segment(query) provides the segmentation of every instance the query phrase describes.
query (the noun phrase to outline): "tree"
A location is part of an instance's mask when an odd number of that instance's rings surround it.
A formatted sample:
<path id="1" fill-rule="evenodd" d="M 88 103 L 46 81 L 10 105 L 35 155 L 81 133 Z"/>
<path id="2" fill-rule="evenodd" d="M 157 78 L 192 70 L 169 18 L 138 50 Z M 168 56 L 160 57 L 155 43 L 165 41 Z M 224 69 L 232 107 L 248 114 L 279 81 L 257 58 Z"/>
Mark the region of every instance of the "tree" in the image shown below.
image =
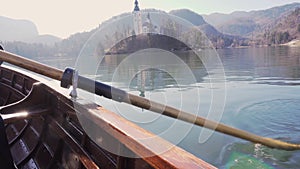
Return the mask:
<path id="1" fill-rule="evenodd" d="M 282 40 L 281 38 L 282 41 L 280 42 L 284 43 L 289 41 L 290 36 L 289 32 L 284 32 L 282 35 Z"/>

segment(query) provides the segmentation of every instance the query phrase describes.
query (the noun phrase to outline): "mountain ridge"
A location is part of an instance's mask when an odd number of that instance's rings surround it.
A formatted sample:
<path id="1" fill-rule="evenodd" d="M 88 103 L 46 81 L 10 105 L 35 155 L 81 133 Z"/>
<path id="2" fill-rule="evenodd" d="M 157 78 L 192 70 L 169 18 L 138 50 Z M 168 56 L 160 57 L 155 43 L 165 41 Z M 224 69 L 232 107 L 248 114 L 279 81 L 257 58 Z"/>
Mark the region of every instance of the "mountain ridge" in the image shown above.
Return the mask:
<path id="1" fill-rule="evenodd" d="M 295 3 L 288 4 L 280 6 L 273 7 L 268 9 L 260 10 L 253 10 L 248 12 L 244 11 L 235 11 L 229 14 L 218 13 L 214 13 L 209 15 L 203 15 L 203 17 L 206 21 L 212 25 L 218 30 L 223 33 L 234 35 L 238 35 L 240 36 L 247 37 L 251 36 L 253 32 L 257 31 L 264 28 L 264 25 L 274 22 L 274 20 L 287 14 L 298 7 L 300 7 L 300 3 L 295 2 Z"/>
<path id="2" fill-rule="evenodd" d="M 265 26 L 263 30 L 255 32 L 255 37 L 258 44 L 269 44 L 267 45 L 276 44 L 274 45 L 283 44 L 293 40 L 299 40 L 300 38 L 300 6 L 293 11 L 277 19 L 271 23 Z"/>
<path id="3" fill-rule="evenodd" d="M 0 16 L 0 25 L 1 25 L 0 29 L 0 33 L 1 41 L 8 41 L 19 40 L 21 41 L 26 40 L 38 35 L 38 31 L 36 25 L 32 22 L 28 20 L 20 19 L 12 19 L 4 16 Z"/>
<path id="4" fill-rule="evenodd" d="M 28 43 L 39 43 L 47 45 L 53 45 L 61 40 L 61 39 L 55 36 L 51 35 L 40 35 L 38 31 L 37 26 L 31 21 L 24 19 L 14 19 L 4 16 L 0 16 L 0 41 L 5 42 L 9 42 L 18 41 Z"/>

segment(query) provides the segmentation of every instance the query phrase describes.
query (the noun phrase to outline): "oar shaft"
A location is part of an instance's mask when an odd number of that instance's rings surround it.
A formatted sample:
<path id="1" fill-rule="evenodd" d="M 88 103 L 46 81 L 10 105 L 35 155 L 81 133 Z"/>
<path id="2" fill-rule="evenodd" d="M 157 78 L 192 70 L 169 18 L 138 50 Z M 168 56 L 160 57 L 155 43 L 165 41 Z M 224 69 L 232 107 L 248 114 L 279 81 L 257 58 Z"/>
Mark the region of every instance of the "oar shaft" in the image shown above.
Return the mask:
<path id="1" fill-rule="evenodd" d="M 0 60 L 6 62 L 20 67 L 31 71 L 48 77 L 55 79 L 60 81 L 62 79 L 63 71 L 59 69 L 43 64 L 14 54 L 4 51 L 0 50 Z"/>
<path id="2" fill-rule="evenodd" d="M 166 116 L 182 120 L 183 121 L 213 130 L 229 135 L 236 137 L 253 142 L 253 143 L 257 143 L 273 148 L 281 149 L 286 150 L 298 150 L 300 149 L 300 145 L 298 144 L 294 144 L 268 138 L 259 136 L 248 132 L 225 125 L 221 123 L 219 123 L 191 114 L 184 111 L 181 111 L 175 108 L 158 103 L 135 95 L 129 94 L 128 95 L 129 100 L 124 100 L 126 103 L 134 105 L 138 107 L 142 107 L 145 109 L 160 113 Z"/>

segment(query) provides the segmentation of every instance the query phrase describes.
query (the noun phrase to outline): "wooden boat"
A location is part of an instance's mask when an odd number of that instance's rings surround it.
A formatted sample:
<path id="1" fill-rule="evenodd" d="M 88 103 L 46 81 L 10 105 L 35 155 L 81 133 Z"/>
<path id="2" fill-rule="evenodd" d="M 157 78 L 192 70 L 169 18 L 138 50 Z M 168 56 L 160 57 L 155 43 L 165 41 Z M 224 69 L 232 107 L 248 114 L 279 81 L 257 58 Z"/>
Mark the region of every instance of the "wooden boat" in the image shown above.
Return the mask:
<path id="1" fill-rule="evenodd" d="M 0 94 L 1 116 L 4 123 L 1 129 L 4 131 L 8 142 L 1 140 L 1 153 L 7 159 L 1 160 L 0 164 L 1 168 L 10 168 L 14 165 L 18 168 L 107 168 L 128 168 L 132 169 L 137 168 L 213 168 L 213 166 L 178 147 L 162 139 L 157 138 L 157 142 L 148 144 L 137 141 L 135 138 L 140 138 L 154 136 L 153 134 L 124 119 L 100 106 L 93 104 L 88 105 L 77 103 L 77 108 L 80 107 L 80 111 L 100 130 L 105 134 L 105 138 L 110 138 L 103 141 L 114 146 L 122 151 L 127 150 L 140 157 L 151 156 L 146 158 L 131 158 L 119 156 L 109 152 L 103 149 L 90 139 L 81 126 L 76 115 L 74 108 L 74 104 L 69 97 L 34 79 L 21 73 L 0 65 Z M 162 154 L 155 154 L 155 150 L 164 148 L 172 145 L 173 148 Z M 101 118 L 92 117 L 94 113 L 102 114 Z"/>

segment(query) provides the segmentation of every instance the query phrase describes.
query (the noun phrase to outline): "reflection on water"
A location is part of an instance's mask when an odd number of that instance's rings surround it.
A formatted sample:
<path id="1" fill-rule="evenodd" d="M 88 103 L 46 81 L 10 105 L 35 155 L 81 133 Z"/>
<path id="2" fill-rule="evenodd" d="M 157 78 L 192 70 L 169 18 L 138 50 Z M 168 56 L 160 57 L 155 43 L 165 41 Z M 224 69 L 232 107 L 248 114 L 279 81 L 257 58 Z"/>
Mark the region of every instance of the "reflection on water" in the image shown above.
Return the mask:
<path id="1" fill-rule="evenodd" d="M 148 91 L 152 91 L 157 89 L 172 88 L 176 87 L 177 85 L 176 81 L 175 80 L 171 75 L 164 71 L 159 69 L 151 68 L 145 68 L 147 69 L 141 68 L 141 71 L 140 71 L 135 75 L 131 81 L 129 88 L 132 90 L 136 90 L 140 92 L 139 96 L 144 97 L 145 97 L 145 92 Z"/>
<path id="2" fill-rule="evenodd" d="M 299 133 L 300 129 L 300 94 L 300 49 L 285 47 L 270 47 L 264 48 L 224 49 L 218 51 L 225 69 L 227 84 L 227 98 L 222 120 L 223 123 L 261 135 L 292 142 L 300 143 Z M 182 72 L 180 66 L 170 64 L 168 71 L 164 71 L 163 65 L 157 65 L 156 69 L 151 69 L 137 65 L 135 59 L 124 65 L 126 55 L 115 55 L 105 56 L 98 70 L 97 79 L 109 83 L 113 82 L 118 70 L 118 81 L 112 84 L 137 95 L 144 96 L 151 99 L 206 117 L 211 105 L 210 77 L 200 59 L 191 53 L 175 53 L 191 70 L 194 81 L 182 82 L 186 77 L 190 76 L 189 72 Z M 300 168 L 300 151 L 289 152 L 270 149 L 262 146 L 221 134 L 215 133 L 204 143 L 199 143 L 199 136 L 202 128 L 193 126 L 189 130 L 185 123 L 181 123 L 182 127 L 176 127 L 172 134 L 159 135 L 173 142 L 179 134 L 185 138 L 175 143 L 199 157 L 221 168 Z M 172 126 L 175 122 L 168 118 L 159 118 L 150 112 L 121 105 L 120 111 L 124 117 L 128 117 L 139 125 L 157 134 L 161 134 Z M 72 66 L 72 61 L 63 66 L 64 62 L 59 62 L 57 66 L 53 61 L 45 60 L 44 63 L 59 67 Z M 104 99 L 99 98 L 99 104 L 112 103 Z M 141 121 L 148 122 L 143 124 L 139 123 Z M 187 130 L 181 129 L 185 126 Z"/>
<path id="3" fill-rule="evenodd" d="M 218 52 L 222 57 L 224 66 L 226 70 L 226 75 L 234 79 L 228 79 L 233 81 L 240 80 L 253 81 L 259 83 L 263 83 L 274 84 L 271 82 L 283 82 L 286 80 L 295 81 L 300 79 L 300 67 L 299 69 L 300 61 L 300 48 L 291 48 L 282 46 L 284 47 L 255 48 L 237 49 L 234 50 L 230 49 L 225 49 Z"/>
<path id="4" fill-rule="evenodd" d="M 196 82 L 201 82 L 203 77 L 207 75 L 205 68 L 202 63 L 198 56 L 192 52 L 182 52 L 178 53 L 174 53 L 173 55 L 179 57 L 178 59 L 185 63 L 187 65 L 183 65 L 174 59 L 177 59 L 173 56 L 174 60 L 168 60 L 168 66 L 164 63 L 161 65 L 156 65 L 158 69 L 163 70 L 167 67 L 169 72 L 174 76 L 179 77 L 184 77 L 186 72 L 182 72 L 182 66 L 188 66 L 191 70 L 195 78 Z M 100 65 L 99 64 L 98 74 L 102 75 L 101 80 L 107 82 L 111 82 L 113 77 L 116 72 L 116 70 L 120 64 L 120 63 L 124 64 L 124 60 L 128 59 L 128 55 L 109 55 L 105 56 Z M 146 64 L 148 59 L 147 58 L 145 65 L 140 65 L 141 61 L 139 60 L 133 59 L 125 65 L 121 67 L 125 70 L 120 70 L 121 75 L 122 74 L 124 81 L 129 80 L 127 79 L 132 79 L 131 75 L 135 72 L 141 71 L 143 69 L 147 69 Z M 153 72 L 157 71 L 157 69 L 149 69 L 147 74 L 149 75 Z M 146 57 L 153 59 L 153 51 L 151 51 L 149 56 Z M 169 77 L 164 78 L 159 80 L 167 81 Z M 156 72 L 158 76 L 161 75 L 157 72 Z M 156 79 L 156 76 L 151 77 Z M 164 54 L 169 55 L 168 52 Z M 149 53 L 144 53 L 146 55 Z M 157 51 L 160 52 L 162 51 Z M 158 58 L 161 59 L 163 58 Z"/>

